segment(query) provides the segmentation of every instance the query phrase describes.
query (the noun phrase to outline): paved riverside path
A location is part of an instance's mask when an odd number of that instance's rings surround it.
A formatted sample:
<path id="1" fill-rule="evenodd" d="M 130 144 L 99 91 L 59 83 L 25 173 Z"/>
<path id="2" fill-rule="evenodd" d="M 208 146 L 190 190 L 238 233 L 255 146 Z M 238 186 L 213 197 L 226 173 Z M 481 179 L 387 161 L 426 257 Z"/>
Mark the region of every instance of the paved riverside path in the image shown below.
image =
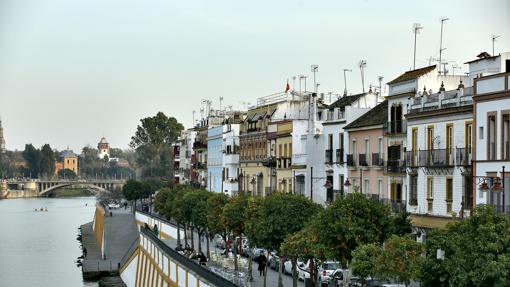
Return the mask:
<path id="1" fill-rule="evenodd" d="M 278 272 L 268 267 L 267 272 L 266 287 L 278 287 Z M 254 281 L 250 282 L 252 287 L 263 287 L 263 277 L 259 276 L 258 265 L 256 262 L 253 262 L 252 268 Z M 286 286 L 292 287 L 292 278 L 290 275 L 282 274 L 283 286 L 288 287 Z M 173 248 L 177 247 L 177 239 L 162 239 L 167 245 Z M 210 243 L 210 251 L 215 251 L 219 254 L 221 252 L 219 248 L 215 248 L 216 244 L 213 239 Z M 205 239 L 203 239 L 202 246 L 202 251 L 206 254 L 207 249 L 207 244 Z M 194 238 L 195 246 L 195 250 L 198 250 L 198 235 L 199 234 L 195 233 Z M 298 281 L 298 285 L 296 286 L 304 287 L 304 283 L 302 281 Z M 181 242 L 184 246 L 184 240 L 182 237 Z M 188 238 L 189 243 L 190 238 Z"/>
<path id="2" fill-rule="evenodd" d="M 105 217 L 104 242 L 105 246 L 104 248 L 105 258 L 101 258 L 101 252 L 94 235 L 92 228 L 92 221 L 81 226 L 82 232 L 82 241 L 83 247 L 87 249 L 87 258 L 83 260 L 83 269 L 84 277 L 91 276 L 95 276 L 102 272 L 118 272 L 118 264 L 129 249 L 132 243 L 138 238 L 139 234 L 134 216 L 129 209 L 116 209 L 111 211 L 112 215 L 110 218 L 110 210 L 106 210 Z"/>

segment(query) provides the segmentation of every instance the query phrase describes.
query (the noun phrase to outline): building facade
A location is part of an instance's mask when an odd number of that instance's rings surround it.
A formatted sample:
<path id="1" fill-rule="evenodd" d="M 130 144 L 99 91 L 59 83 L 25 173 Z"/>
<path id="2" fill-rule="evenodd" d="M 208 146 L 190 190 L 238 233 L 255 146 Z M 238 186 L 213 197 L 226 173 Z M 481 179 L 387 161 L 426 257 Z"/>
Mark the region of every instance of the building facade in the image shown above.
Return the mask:
<path id="1" fill-rule="evenodd" d="M 102 137 L 100 141 L 97 146 L 98 153 L 97 155 L 99 159 L 105 159 L 105 157 L 109 159 L 110 159 L 110 148 L 109 144 L 105 138 L 106 137 Z"/>
<path id="2" fill-rule="evenodd" d="M 346 179 L 349 179 L 350 191 L 356 191 L 378 199 L 387 199 L 388 195 L 386 191 L 387 179 L 383 172 L 384 164 L 384 153 L 386 150 L 383 127 L 387 119 L 387 101 L 384 101 L 351 123 L 343 128 L 348 134 L 348 138 L 350 147 L 346 162 L 348 171 Z"/>
<path id="3" fill-rule="evenodd" d="M 55 164 L 55 175 L 56 173 L 57 175 L 60 170 L 68 169 L 72 171 L 77 175 L 79 174 L 78 165 L 78 157 L 73 151 L 69 150 L 64 150 L 61 154 L 58 161 Z"/>

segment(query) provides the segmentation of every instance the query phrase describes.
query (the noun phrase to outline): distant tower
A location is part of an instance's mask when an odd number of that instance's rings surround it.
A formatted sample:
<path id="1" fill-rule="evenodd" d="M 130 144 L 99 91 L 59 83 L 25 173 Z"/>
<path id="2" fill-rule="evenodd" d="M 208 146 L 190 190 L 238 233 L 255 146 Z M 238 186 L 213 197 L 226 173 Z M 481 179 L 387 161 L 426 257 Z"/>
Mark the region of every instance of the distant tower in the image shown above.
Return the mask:
<path id="1" fill-rule="evenodd" d="M 2 123 L 1 118 L 0 121 L 0 152 L 5 152 L 5 139 L 4 139 Z"/>
<path id="2" fill-rule="evenodd" d="M 106 155 L 109 159 L 110 157 L 110 149 L 109 144 L 103 136 L 98 144 L 98 158 L 100 159 L 104 159 Z"/>

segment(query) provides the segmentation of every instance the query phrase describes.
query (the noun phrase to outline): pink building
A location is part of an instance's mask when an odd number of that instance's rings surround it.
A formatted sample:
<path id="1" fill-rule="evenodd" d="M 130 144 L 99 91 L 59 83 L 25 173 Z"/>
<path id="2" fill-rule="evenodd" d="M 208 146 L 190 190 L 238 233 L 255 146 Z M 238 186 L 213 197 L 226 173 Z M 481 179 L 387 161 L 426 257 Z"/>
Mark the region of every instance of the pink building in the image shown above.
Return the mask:
<path id="1" fill-rule="evenodd" d="M 347 188 L 347 193 L 356 192 L 373 195 L 376 197 L 385 199 L 389 198 L 393 199 L 387 190 L 387 178 L 384 173 L 384 153 L 386 149 L 386 145 L 383 137 L 384 133 L 383 127 L 387 119 L 387 101 L 384 101 L 345 127 L 343 128 L 348 134 L 349 148 L 350 154 L 347 155 L 348 176 L 346 182 L 349 181 L 346 186 L 350 184 Z"/>

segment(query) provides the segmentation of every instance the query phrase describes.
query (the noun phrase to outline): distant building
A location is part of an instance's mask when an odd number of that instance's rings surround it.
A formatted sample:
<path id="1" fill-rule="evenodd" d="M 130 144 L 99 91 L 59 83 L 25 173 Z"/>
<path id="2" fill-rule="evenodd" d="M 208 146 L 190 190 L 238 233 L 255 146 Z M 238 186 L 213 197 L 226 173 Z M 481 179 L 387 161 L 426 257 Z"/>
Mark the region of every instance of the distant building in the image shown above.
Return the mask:
<path id="1" fill-rule="evenodd" d="M 3 133 L 3 129 L 1 119 L 0 122 L 0 152 L 5 152 L 5 141 Z"/>
<path id="2" fill-rule="evenodd" d="M 110 158 L 110 148 L 109 144 L 103 136 L 98 144 L 98 157 L 99 159 L 103 159 L 106 157 Z"/>
<path id="3" fill-rule="evenodd" d="M 55 167 L 55 172 L 57 175 L 60 170 L 67 169 L 71 170 L 76 174 L 78 174 L 78 156 L 72 151 L 68 149 L 68 150 L 63 151 L 58 161 L 56 162 Z"/>

